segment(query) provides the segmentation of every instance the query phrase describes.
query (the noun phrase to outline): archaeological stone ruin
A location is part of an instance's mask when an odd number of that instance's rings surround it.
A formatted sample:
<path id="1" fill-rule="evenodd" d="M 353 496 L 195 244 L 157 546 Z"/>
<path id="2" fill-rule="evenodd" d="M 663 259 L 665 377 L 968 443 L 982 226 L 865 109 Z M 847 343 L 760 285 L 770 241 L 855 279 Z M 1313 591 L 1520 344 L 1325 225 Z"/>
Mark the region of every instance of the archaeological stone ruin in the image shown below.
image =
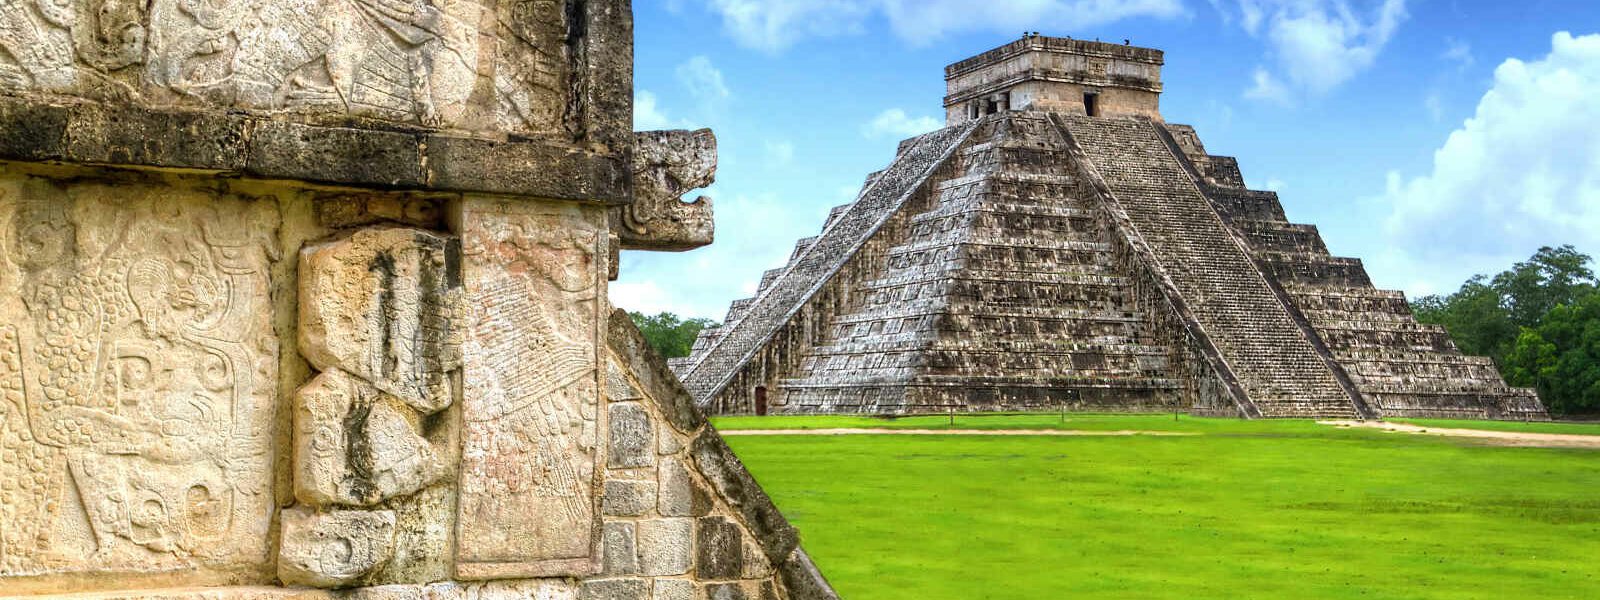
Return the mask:
<path id="1" fill-rule="evenodd" d="M 624 314 L 609 307 L 606 291 L 621 249 L 680 250 L 711 242 L 710 202 L 679 197 L 712 181 L 717 147 L 710 131 L 631 132 L 633 35 L 629 0 L 558 0 L 497 3 L 359 0 L 151 1 L 23 0 L 0 8 L 0 597 L 150 600 L 574 600 L 835 599 L 787 523 Z"/>
<path id="2" fill-rule="evenodd" d="M 786 266 L 766 272 L 754 297 L 734 302 L 721 326 L 703 331 L 690 356 L 672 365 L 702 409 L 719 414 L 818 413 L 904 413 L 988 410 L 1166 411 L 1220 416 L 1349 418 L 1426 417 L 1547 419 L 1534 391 L 1507 387 L 1488 358 L 1461 355 L 1442 327 L 1415 322 L 1402 293 L 1375 289 L 1358 259 L 1331 256 L 1315 227 L 1289 222 L 1275 193 L 1247 189 L 1235 158 L 1209 154 L 1192 127 L 1164 122 L 1159 111 L 1161 50 L 1032 35 L 946 67 L 948 127 L 902 142 L 891 166 L 870 175 L 856 200 L 833 209 L 820 235 L 798 241 Z"/>

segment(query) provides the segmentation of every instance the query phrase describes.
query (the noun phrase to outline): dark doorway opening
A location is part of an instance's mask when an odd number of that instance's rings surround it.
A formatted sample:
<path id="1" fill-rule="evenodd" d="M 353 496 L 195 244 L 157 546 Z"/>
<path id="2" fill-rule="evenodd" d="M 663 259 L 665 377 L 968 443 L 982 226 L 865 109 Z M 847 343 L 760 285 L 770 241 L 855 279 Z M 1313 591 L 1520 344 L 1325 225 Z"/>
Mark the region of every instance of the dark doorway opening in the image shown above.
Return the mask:
<path id="1" fill-rule="evenodd" d="M 768 403 L 767 388 L 764 386 L 759 386 L 755 388 L 755 412 L 756 416 L 766 416 Z"/>
<path id="2" fill-rule="evenodd" d="M 1098 93 L 1083 93 L 1083 102 L 1085 110 L 1085 114 L 1088 116 L 1099 116 L 1098 103 Z"/>

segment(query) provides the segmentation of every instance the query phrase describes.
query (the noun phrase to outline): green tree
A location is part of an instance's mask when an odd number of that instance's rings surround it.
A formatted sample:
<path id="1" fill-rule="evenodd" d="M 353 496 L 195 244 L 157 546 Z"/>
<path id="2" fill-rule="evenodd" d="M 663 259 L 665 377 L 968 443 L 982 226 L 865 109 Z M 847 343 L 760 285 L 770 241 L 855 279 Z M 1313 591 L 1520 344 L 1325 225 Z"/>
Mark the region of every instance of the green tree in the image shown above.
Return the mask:
<path id="1" fill-rule="evenodd" d="M 1470 279 L 1455 293 L 1445 297 L 1429 296 L 1420 299 L 1412 305 L 1417 321 L 1444 325 L 1460 350 L 1466 354 L 1490 357 L 1500 364 L 1515 342 L 1519 330 L 1505 307 L 1500 292 L 1491 285 L 1485 276 L 1479 275 Z"/>
<path id="2" fill-rule="evenodd" d="M 664 312 L 652 316 L 630 311 L 629 315 L 653 348 L 664 357 L 671 358 L 688 356 L 695 340 L 703 329 L 717 325 L 714 321 L 704 318 L 682 319 L 674 313 Z"/>
<path id="3" fill-rule="evenodd" d="M 1535 387 L 1549 410 L 1559 414 L 1592 413 L 1600 412 L 1600 295 L 1592 293 L 1573 304 L 1556 306 L 1540 319 L 1537 327 L 1523 329 L 1507 358 L 1505 372 L 1508 382 L 1514 385 Z"/>
<path id="4" fill-rule="evenodd" d="M 1557 248 L 1541 247 L 1529 260 L 1517 263 L 1511 269 L 1495 276 L 1490 286 L 1500 294 L 1510 320 L 1519 327 L 1532 327 L 1556 306 L 1573 304 L 1596 291 L 1596 278 L 1589 266 L 1591 259 L 1588 255 L 1578 252 L 1572 245 L 1564 245 Z"/>
<path id="5" fill-rule="evenodd" d="M 1413 312 L 1419 321 L 1444 325 L 1460 349 L 1466 354 L 1488 356 L 1504 369 L 1508 355 L 1517 344 L 1523 328 L 1536 326 L 1544 316 L 1557 306 L 1572 304 L 1596 291 L 1596 277 L 1589 265 L 1592 259 L 1569 245 L 1557 247 L 1542 247 L 1530 258 L 1491 278 L 1481 275 L 1472 277 L 1456 292 L 1447 296 L 1426 296 L 1412 303 Z"/>

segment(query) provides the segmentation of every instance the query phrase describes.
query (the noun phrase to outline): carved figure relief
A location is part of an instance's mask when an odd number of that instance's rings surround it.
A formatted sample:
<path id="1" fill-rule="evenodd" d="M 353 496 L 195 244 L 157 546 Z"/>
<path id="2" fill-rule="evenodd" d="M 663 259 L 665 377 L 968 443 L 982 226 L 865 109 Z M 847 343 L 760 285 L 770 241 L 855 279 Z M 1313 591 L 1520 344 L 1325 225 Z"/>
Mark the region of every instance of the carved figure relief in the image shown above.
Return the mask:
<path id="1" fill-rule="evenodd" d="M 441 127 L 479 130 L 493 128 L 522 133 L 557 132 L 566 116 L 569 70 L 565 4 L 551 0 L 526 0 L 503 5 L 437 0 L 61 0 L 0 0 L 0 88 L 74 94 L 92 97 L 134 97 L 152 104 L 191 104 L 355 115 Z"/>
<path id="2" fill-rule="evenodd" d="M 465 212 L 464 271 L 467 294 L 475 300 L 466 319 L 463 408 L 462 457 L 457 526 L 457 575 L 464 578 L 532 577 L 589 574 L 595 570 L 598 513 L 595 508 L 597 465 L 603 463 L 599 450 L 599 314 L 603 300 L 604 237 L 600 209 L 556 208 L 539 212 L 531 206 L 470 199 Z"/>
<path id="3" fill-rule="evenodd" d="M 275 216 L 244 200 L 181 193 L 161 196 L 131 187 L 61 187 L 35 180 L 0 186 L 5 242 L 0 309 L 10 322 L 0 329 L 0 394 L 4 394 L 4 417 L 0 424 L 0 480 L 15 485 L 0 491 L 0 576 L 82 571 L 150 571 L 196 566 L 222 568 L 261 561 L 265 548 L 261 518 L 271 505 L 268 443 L 276 363 L 266 278 L 271 246 L 245 231 L 271 231 Z"/>

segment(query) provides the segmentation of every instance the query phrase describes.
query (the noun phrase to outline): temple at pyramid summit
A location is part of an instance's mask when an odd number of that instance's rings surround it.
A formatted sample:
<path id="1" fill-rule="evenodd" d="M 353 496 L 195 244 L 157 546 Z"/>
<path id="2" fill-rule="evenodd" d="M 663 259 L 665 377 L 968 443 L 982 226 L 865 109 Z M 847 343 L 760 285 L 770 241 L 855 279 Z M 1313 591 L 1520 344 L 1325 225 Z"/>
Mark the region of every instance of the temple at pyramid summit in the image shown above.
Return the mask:
<path id="1" fill-rule="evenodd" d="M 869 176 L 856 200 L 833 209 L 819 235 L 798 241 L 786 266 L 766 272 L 754 297 L 733 302 L 721 327 L 706 330 L 674 369 L 703 410 L 723 414 L 895 413 L 1008 410 L 1179 411 L 1210 416 L 1350 418 L 1419 417 L 1545 419 L 1547 413 L 1533 390 L 1507 387 L 1489 358 L 1462 355 L 1441 326 L 1416 322 L 1402 293 L 1374 288 L 1359 259 L 1332 256 L 1314 226 L 1289 222 L 1275 192 L 1247 189 L 1235 158 L 1209 154 L 1193 127 L 1165 122 L 1159 110 L 1163 53 L 1157 49 L 1032 35 L 946 67 L 948 127 L 902 142 L 892 165 Z"/>

